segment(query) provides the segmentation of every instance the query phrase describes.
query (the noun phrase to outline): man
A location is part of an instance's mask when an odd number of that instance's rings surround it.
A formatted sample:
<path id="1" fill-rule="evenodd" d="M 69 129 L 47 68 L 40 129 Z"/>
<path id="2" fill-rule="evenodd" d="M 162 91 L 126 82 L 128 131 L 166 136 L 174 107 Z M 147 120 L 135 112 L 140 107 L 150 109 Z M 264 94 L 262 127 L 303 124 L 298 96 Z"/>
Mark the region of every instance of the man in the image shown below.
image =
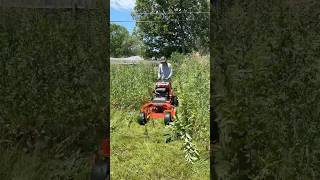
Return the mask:
<path id="1" fill-rule="evenodd" d="M 169 63 L 168 63 L 166 58 L 165 57 L 161 57 L 160 60 L 161 63 L 159 64 L 158 69 L 158 80 L 160 80 L 162 76 L 164 80 L 170 80 L 170 79 L 172 75 L 173 70 L 172 69 L 172 65 Z"/>

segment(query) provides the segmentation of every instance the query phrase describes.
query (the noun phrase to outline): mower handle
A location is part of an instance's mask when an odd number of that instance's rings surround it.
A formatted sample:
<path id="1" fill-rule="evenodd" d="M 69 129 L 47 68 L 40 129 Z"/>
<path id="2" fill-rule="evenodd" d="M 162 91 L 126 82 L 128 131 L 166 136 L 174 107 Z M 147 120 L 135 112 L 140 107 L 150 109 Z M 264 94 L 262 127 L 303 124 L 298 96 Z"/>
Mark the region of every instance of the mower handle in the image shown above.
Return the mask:
<path id="1" fill-rule="evenodd" d="M 169 79 L 157 79 L 157 82 L 170 82 L 171 81 L 170 77 Z"/>
<path id="2" fill-rule="evenodd" d="M 170 82 L 171 80 L 171 78 L 164 78 L 162 74 L 160 78 L 157 78 L 158 83 L 159 81 Z"/>

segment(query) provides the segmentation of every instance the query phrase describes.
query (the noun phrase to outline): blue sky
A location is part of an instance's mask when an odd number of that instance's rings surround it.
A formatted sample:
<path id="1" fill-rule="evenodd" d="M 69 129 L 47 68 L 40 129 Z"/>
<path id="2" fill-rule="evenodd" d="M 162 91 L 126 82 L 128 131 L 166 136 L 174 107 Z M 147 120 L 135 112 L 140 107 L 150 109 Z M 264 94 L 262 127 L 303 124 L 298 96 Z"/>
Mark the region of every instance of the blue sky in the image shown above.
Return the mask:
<path id="1" fill-rule="evenodd" d="M 127 28 L 130 33 L 132 33 L 133 29 L 135 26 L 135 22 L 111 22 L 114 21 L 132 21 L 131 13 L 133 10 L 135 4 L 135 0 L 110 0 L 110 19 L 111 23 L 113 23 L 121 25 Z"/>

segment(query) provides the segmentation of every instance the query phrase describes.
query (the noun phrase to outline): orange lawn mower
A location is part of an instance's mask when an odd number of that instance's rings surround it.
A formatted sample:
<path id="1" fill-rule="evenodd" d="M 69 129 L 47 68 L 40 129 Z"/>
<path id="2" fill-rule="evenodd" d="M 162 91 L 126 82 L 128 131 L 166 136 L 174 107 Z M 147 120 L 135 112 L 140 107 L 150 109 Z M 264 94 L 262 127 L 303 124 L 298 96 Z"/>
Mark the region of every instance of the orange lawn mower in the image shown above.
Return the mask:
<path id="1" fill-rule="evenodd" d="M 169 125 L 169 123 L 174 121 L 174 117 L 176 113 L 176 108 L 178 105 L 178 99 L 173 90 L 171 84 L 170 80 L 164 80 L 162 77 L 156 84 L 153 99 L 149 102 L 143 105 L 140 110 L 140 116 L 138 122 L 140 125 L 144 125 L 151 119 L 163 119 L 165 125 Z"/>

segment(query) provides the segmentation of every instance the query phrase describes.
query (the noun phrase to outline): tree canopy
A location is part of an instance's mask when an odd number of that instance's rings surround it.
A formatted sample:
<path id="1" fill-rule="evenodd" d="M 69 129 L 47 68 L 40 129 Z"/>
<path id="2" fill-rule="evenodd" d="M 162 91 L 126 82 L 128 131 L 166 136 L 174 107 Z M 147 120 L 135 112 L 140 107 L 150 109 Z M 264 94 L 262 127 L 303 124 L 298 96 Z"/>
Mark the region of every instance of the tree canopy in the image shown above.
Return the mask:
<path id="1" fill-rule="evenodd" d="M 125 27 L 115 24 L 111 24 L 110 29 L 110 53 L 111 57 L 120 57 L 136 55 L 143 55 L 143 44 L 139 39 L 134 32 L 131 36 L 128 31 Z"/>
<path id="2" fill-rule="evenodd" d="M 187 1 L 177 0 L 137 0 L 132 16 L 139 21 L 137 25 L 140 35 L 146 47 L 146 56 L 164 56 L 169 57 L 174 52 L 187 53 L 193 51 L 207 51 L 209 47 L 209 13 L 198 13 L 201 12 L 209 12 L 209 5 L 207 0 L 191 0 Z"/>

